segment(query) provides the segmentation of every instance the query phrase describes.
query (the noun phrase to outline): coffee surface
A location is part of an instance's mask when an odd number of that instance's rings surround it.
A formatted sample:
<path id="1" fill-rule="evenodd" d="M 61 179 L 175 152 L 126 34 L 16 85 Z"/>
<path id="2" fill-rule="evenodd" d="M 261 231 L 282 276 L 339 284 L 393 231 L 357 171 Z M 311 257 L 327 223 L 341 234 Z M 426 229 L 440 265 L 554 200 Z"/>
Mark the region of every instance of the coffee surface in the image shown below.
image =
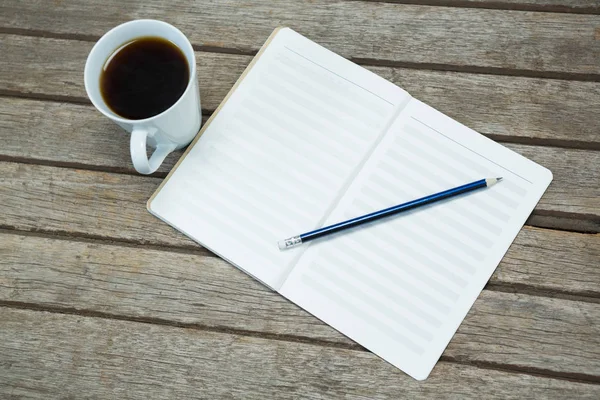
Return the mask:
<path id="1" fill-rule="evenodd" d="M 187 86 L 190 73 L 187 60 L 184 54 L 176 45 L 169 41 L 158 37 L 142 37 L 125 44 L 114 52 L 105 64 L 100 79 L 100 88 L 103 99 L 110 109 L 118 115 L 128 119 L 137 120 L 152 117 L 168 109 L 181 97 Z"/>

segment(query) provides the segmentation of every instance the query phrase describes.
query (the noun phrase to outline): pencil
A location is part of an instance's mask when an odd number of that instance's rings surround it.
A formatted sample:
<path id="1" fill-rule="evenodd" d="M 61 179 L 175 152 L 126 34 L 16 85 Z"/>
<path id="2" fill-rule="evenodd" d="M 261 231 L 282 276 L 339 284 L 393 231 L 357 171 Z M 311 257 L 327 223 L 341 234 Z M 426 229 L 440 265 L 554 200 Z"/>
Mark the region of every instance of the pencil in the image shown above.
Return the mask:
<path id="1" fill-rule="evenodd" d="M 434 194 L 381 210 L 364 215 L 305 233 L 282 240 L 278 242 L 279 249 L 282 250 L 288 249 L 313 240 L 338 232 L 394 215 L 423 206 L 456 196 L 462 194 L 484 188 L 490 187 L 503 179 L 501 177 L 493 178 L 483 179 Z"/>

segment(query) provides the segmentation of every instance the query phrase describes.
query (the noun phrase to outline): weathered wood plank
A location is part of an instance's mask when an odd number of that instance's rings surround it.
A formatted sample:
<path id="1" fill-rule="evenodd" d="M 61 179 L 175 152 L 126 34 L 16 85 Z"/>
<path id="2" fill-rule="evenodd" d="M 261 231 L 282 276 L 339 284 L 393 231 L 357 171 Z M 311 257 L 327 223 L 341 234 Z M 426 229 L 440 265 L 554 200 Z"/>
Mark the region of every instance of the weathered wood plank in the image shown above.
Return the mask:
<path id="1" fill-rule="evenodd" d="M 519 234 L 490 280 L 493 286 L 523 286 L 547 292 L 557 291 L 568 294 L 600 297 L 600 270 L 596 267 L 600 262 L 600 234 L 585 234 L 536 228 L 525 226 Z M 0 233 L 3 243 L 0 247 L 3 251 L 5 259 L 4 266 L 9 265 L 18 278 L 45 276 L 45 267 L 51 267 L 59 269 L 63 266 L 71 270 L 79 270 L 87 261 L 81 258 L 82 254 L 87 254 L 88 259 L 101 260 L 103 265 L 113 264 L 117 270 L 120 264 L 129 273 L 143 273 L 130 265 L 143 265 L 145 269 L 155 267 L 159 271 L 164 262 L 172 256 L 172 264 L 179 268 L 182 264 L 208 265 L 203 273 L 215 269 L 216 275 L 206 279 L 211 282 L 219 281 L 218 276 L 223 272 L 212 264 L 219 263 L 210 253 L 201 252 L 185 255 L 179 254 L 175 248 L 166 253 L 158 252 L 166 257 L 154 259 L 153 250 L 148 251 L 125 249 L 121 247 L 89 245 Z M 189 277 L 184 280 L 201 287 L 195 279 Z M 154 272 L 165 279 L 170 277 L 164 273 Z M 43 253 L 35 252 L 35 248 L 46 249 Z M 103 312 L 110 312 L 109 303 L 102 303 L 108 307 Z M 13 273 L 6 271 L 7 277 Z M 44 271 L 37 271 L 41 267 Z"/>
<path id="2" fill-rule="evenodd" d="M 597 398 L 600 393 L 600 385 L 485 369 L 443 362 L 438 363 L 427 381 L 417 382 L 371 354 L 364 351 L 328 348 L 306 344 L 130 322 L 2 308 L 0 312 L 0 347 L 3 357 L 0 367 L 0 392 L 7 398 L 47 398 L 52 397 L 107 398 L 126 396 L 133 399 L 178 398 L 199 398 L 290 399 L 305 398 L 390 399 L 408 398 L 415 399 L 436 397 L 461 399 L 470 398 L 479 399 L 484 392 L 489 399 L 558 398 Z"/>
<path id="3" fill-rule="evenodd" d="M 547 211 L 559 211 L 573 213 L 587 214 L 598 222 L 600 213 L 600 170 L 600 152 L 554 148 L 548 148 L 532 146 L 505 144 L 507 147 L 548 168 L 553 172 L 554 179 L 551 185 L 540 201 L 536 209 Z"/>
<path id="4" fill-rule="evenodd" d="M 0 52 L 4 55 L 0 60 L 0 90 L 19 93 L 51 96 L 73 97 L 82 101 L 87 101 L 83 78 L 83 71 L 87 56 L 94 43 L 82 41 L 0 34 Z M 237 56 L 204 52 L 196 52 L 197 65 L 204 109 L 213 110 L 217 107 L 251 60 L 253 56 Z"/>
<path id="5" fill-rule="evenodd" d="M 553 292 L 557 291 L 597 297 L 600 293 L 600 234 L 579 234 L 571 232 L 533 228 L 525 226 L 520 232 L 504 257 L 489 282 L 493 284 L 500 284 L 514 287 L 525 286 L 534 287 L 544 291 Z"/>
<path id="6" fill-rule="evenodd" d="M 600 293 L 600 273 L 595 266 L 600 260 L 600 236 L 572 233 L 525 227 L 519 235 L 490 281 L 494 285 L 518 284 L 542 290 L 559 290 L 564 293 L 593 296 L 597 297 Z M 61 265 L 75 270 L 87 262 L 76 255 L 88 254 L 88 259 L 101 259 L 103 265 L 109 265 L 111 261 L 118 270 L 118 265 L 126 265 L 125 269 L 132 273 L 142 273 L 138 270 L 143 263 L 147 269 L 156 263 L 157 271 L 169 257 L 173 257 L 174 264 L 189 263 L 196 265 L 209 265 L 205 268 L 213 268 L 213 263 L 219 263 L 209 253 L 181 255 L 174 249 L 158 261 L 144 251 L 122 249 L 121 247 L 74 244 L 66 244 L 62 241 L 22 237 L 20 235 L 0 234 L 5 243 L 1 247 L 6 258 L 5 267 L 12 268 L 18 277 L 41 276 L 45 274 L 35 269 L 53 266 L 60 269 Z M 558 257 L 550 251 L 554 248 L 560 250 L 562 254 Z M 33 251 L 37 247 L 46 249 L 42 255 Z M 46 255 L 53 255 L 57 259 L 45 261 Z M 220 280 L 211 275 L 210 282 Z M 191 282 L 198 284 L 191 278 L 185 278 Z M 110 307 L 101 311 L 109 312 Z M 5 271 L 8 277 L 11 271 Z M 216 269 L 216 274 L 223 273 Z M 152 255 L 154 250 L 148 250 Z"/>
<path id="7" fill-rule="evenodd" d="M 545 140 L 550 143 L 584 146 L 600 148 L 600 118 L 600 83 L 503 76 L 370 66 L 370 70 L 408 90 L 412 95 L 430 104 L 476 130 L 496 137 L 509 136 L 530 140 Z M 93 44 L 82 41 L 0 34 L 0 52 L 4 55 L 0 60 L 0 92 L 41 95 L 51 98 L 70 96 L 82 101 L 87 101 L 82 76 L 85 59 Z M 204 110 L 214 110 L 250 61 L 252 56 L 197 52 L 197 58 L 202 101 Z M 19 129 L 34 115 L 40 112 L 39 105 L 3 100 L 2 113 L 13 114 Z M 87 113 L 68 117 L 82 125 L 85 117 L 99 119 L 99 114 Z M 73 130 L 61 124 L 61 132 Z M 52 129 L 53 121 L 49 119 L 47 128 Z M 55 132 L 48 133 L 55 137 Z"/>
<path id="8" fill-rule="evenodd" d="M 352 346 L 352 341 L 220 259 L 204 255 L 190 254 L 16 235 L 5 233 L 0 235 L 0 301 L 33 304 L 46 308 L 57 307 L 152 321 L 160 320 L 178 324 L 200 325 L 212 329 L 232 329 L 315 339 Z M 489 291 L 482 293 L 443 356 L 470 362 L 483 362 L 533 368 L 571 374 L 600 375 L 599 304 Z M 519 238 L 490 282 L 501 283 L 507 276 L 509 282 L 531 285 L 528 276 L 536 252 L 540 253 L 539 263 L 546 266 L 541 285 L 564 277 L 561 289 L 599 293 L 600 274 L 595 267 L 600 260 L 598 246 L 600 239 L 599 235 L 564 234 L 535 229 L 524 229 L 527 245 Z M 567 242 L 562 245 L 566 252 L 563 258 L 551 262 L 551 254 L 537 251 L 540 241 L 543 247 L 559 246 L 560 236 Z M 528 248 L 531 242 L 538 243 L 534 248 Z"/>
<path id="9" fill-rule="evenodd" d="M 458 121 L 483 134 L 490 135 L 496 140 L 508 140 L 536 144 L 547 144 L 561 146 L 575 146 L 588 149 L 600 149 L 600 127 L 596 127 L 597 115 L 600 115 L 600 83 L 516 77 L 504 77 L 491 75 L 419 70 L 369 67 L 372 71 L 392 81 L 409 92 L 416 98 L 427 103 Z"/>
<path id="10" fill-rule="evenodd" d="M 595 40 L 600 17 L 593 15 L 547 13 L 444 7 L 353 1 L 322 2 L 289 0 L 275 2 L 264 0 L 250 2 L 230 1 L 183 1 L 171 2 L 140 0 L 126 2 L 111 0 L 100 3 L 89 1 L 73 1 L 57 3 L 48 8 L 43 1 L 29 2 L 6 0 L 0 6 L 0 27 L 35 31 L 42 34 L 75 35 L 97 38 L 118 23 L 137 18 L 156 18 L 172 23 L 188 35 L 194 44 L 209 47 L 222 47 L 247 51 L 256 51 L 276 26 L 287 25 L 343 56 L 364 59 L 382 59 L 402 63 L 444 64 L 454 68 L 471 67 L 554 73 L 592 74 L 595 78 L 600 71 L 600 41 Z"/>
<path id="11" fill-rule="evenodd" d="M 506 364 L 557 371 L 579 373 L 591 376 L 600 376 L 600 304 L 516 294 L 508 296 L 504 293 L 484 290 L 443 354 L 458 360 L 481 361 Z"/>
<path id="12" fill-rule="evenodd" d="M 3 211 L 0 215 L 0 225 L 13 227 L 22 230 L 41 230 L 135 241 L 139 243 L 148 243 L 196 247 L 193 242 L 150 215 L 146 210 L 145 203 L 161 182 L 158 178 L 31 165 L 16 163 L 0 163 L 0 202 L 3 206 Z"/>
<path id="13" fill-rule="evenodd" d="M 158 178 L 41 166 L 12 163 L 0 163 L 0 202 L 3 206 L 3 213 L 0 217 L 0 224 L 23 230 L 39 230 L 69 232 L 132 240 L 138 242 L 151 242 L 172 245 L 188 245 L 192 242 L 160 223 L 145 210 L 144 204 L 161 182 Z M 600 214 L 600 189 L 597 185 L 600 172 L 600 152 L 560 149 L 519 145 L 508 145 L 513 149 L 550 168 L 554 173 L 554 181 L 533 212 L 577 213 L 590 220 L 598 222 Z M 120 152 L 123 159 L 129 159 L 128 148 L 125 144 Z M 68 145 L 63 152 L 69 155 Z"/>

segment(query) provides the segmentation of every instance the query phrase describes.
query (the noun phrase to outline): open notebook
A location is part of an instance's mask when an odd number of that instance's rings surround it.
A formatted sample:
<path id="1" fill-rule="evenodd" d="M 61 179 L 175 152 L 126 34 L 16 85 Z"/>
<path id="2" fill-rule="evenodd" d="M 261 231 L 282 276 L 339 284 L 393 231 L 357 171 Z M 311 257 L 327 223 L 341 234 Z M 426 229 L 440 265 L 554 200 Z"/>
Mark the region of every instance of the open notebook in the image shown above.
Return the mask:
<path id="1" fill-rule="evenodd" d="M 406 91 L 320 46 L 286 27 L 275 31 L 171 173 L 147 204 L 150 212 L 418 380 L 426 378 L 490 276 L 552 179 L 550 171 L 490 140 L 410 96 Z M 277 241 L 319 227 L 484 178 L 503 176 L 502 183 L 457 199 L 423 208 L 286 251 L 279 251 Z"/>

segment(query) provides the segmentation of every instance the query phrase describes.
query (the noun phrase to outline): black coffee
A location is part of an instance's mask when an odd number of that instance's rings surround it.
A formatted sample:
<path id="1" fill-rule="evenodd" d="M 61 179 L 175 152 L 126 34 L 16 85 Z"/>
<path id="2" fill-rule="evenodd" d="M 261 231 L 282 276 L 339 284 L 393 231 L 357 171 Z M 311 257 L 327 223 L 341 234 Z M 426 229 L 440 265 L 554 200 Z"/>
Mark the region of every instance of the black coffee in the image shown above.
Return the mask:
<path id="1" fill-rule="evenodd" d="M 112 111 L 124 118 L 135 120 L 151 117 L 168 109 L 181 97 L 187 86 L 190 73 L 186 57 L 180 49 L 170 41 L 156 37 L 141 37 L 120 47 L 107 61 L 100 77 L 100 88 L 103 99 Z"/>

